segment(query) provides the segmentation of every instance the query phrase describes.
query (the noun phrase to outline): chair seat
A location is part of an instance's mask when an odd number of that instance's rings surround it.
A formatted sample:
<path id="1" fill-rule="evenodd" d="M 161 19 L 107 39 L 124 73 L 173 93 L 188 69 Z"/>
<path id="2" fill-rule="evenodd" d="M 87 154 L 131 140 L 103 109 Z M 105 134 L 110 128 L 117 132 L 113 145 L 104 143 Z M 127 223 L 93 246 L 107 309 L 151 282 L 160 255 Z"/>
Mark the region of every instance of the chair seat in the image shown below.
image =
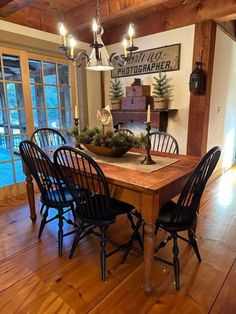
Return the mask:
<path id="1" fill-rule="evenodd" d="M 52 191 L 48 191 L 43 195 L 41 195 L 41 202 L 43 203 L 47 203 L 47 199 L 54 199 L 55 203 L 62 203 L 62 197 L 61 193 L 59 189 L 55 189 Z M 65 199 L 65 203 L 70 203 L 74 201 L 74 200 L 71 194 L 65 185 L 62 185 L 62 188 L 64 193 Z"/>
<path id="2" fill-rule="evenodd" d="M 189 216 L 184 219 L 179 219 L 179 221 L 172 221 L 171 219 L 174 212 L 176 208 L 176 203 L 172 201 L 170 201 L 165 204 L 162 207 L 160 211 L 159 216 L 156 222 L 156 224 L 158 224 L 163 228 L 168 230 L 179 231 L 185 230 L 192 226 L 194 222 L 197 217 L 197 214 L 195 210 L 194 210 L 193 214 L 191 208 L 187 209 L 192 212 L 190 213 L 189 211 Z M 182 208 L 178 209 L 178 216 L 181 217 L 181 209 Z M 185 212 L 187 208 L 183 208 L 182 211 Z"/>
<path id="3" fill-rule="evenodd" d="M 88 212 L 86 216 L 87 217 L 83 217 L 83 214 L 81 210 L 78 210 L 78 215 L 81 219 L 93 224 L 107 224 L 115 222 L 116 215 L 117 216 L 122 214 L 126 214 L 135 208 L 130 204 L 116 199 L 114 198 L 110 198 L 110 208 L 109 213 L 104 214 L 102 210 L 103 207 L 106 200 L 106 196 L 99 194 L 93 194 L 95 195 L 90 195 L 90 199 L 93 203 L 92 209 L 93 208 L 97 208 L 93 212 L 89 212 L 91 213 L 91 217 L 89 217 Z M 99 210 L 101 207 L 101 211 Z"/>

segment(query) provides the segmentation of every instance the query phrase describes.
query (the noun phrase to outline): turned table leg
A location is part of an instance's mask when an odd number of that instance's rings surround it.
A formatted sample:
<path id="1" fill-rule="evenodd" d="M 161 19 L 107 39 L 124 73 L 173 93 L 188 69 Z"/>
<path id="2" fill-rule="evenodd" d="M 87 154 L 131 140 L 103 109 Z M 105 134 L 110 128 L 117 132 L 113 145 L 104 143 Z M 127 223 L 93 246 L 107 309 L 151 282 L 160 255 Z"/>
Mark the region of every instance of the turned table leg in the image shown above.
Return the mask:
<path id="1" fill-rule="evenodd" d="M 26 173 L 26 185 L 28 200 L 30 211 L 30 217 L 32 221 L 32 222 L 36 222 L 36 218 L 37 218 L 35 210 L 35 202 L 34 191 L 33 180 L 32 176 L 28 173 Z"/>
<path id="2" fill-rule="evenodd" d="M 145 280 L 145 285 L 144 290 L 145 288 L 145 294 L 148 295 L 152 294 L 153 289 L 152 280 L 152 273 L 154 260 L 155 242 L 155 225 L 152 223 L 145 223 L 144 228 L 144 260 Z"/>

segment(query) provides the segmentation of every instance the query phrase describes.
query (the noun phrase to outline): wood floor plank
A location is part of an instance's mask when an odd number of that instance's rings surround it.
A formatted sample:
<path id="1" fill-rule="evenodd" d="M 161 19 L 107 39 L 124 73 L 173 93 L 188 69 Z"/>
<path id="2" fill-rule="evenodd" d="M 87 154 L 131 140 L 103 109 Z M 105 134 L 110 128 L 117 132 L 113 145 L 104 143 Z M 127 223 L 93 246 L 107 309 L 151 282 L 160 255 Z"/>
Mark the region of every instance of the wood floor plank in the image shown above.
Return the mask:
<path id="1" fill-rule="evenodd" d="M 143 257 L 136 253 L 130 254 L 127 261 L 121 266 L 119 253 L 108 259 L 107 283 L 102 284 L 100 278 L 100 250 L 99 239 L 91 235 L 83 239 L 78 247 L 72 260 L 68 260 L 68 255 L 74 235 L 69 236 L 64 239 L 64 245 L 63 256 L 59 259 L 57 251 L 57 222 L 55 221 L 46 226 L 41 240 L 37 239 L 40 218 L 35 225 L 30 222 L 27 199 L 14 199 L 5 203 L 0 202 L 0 234 L 1 238 L 0 255 L 0 314 L 17 313 L 109 313 L 158 313 L 167 314 L 171 313 L 198 314 L 211 312 L 211 314 L 233 314 L 236 306 L 235 302 L 236 258 L 236 196 L 234 192 L 236 187 L 236 167 L 207 186 L 206 192 L 202 198 L 197 230 L 199 248 L 202 256 L 202 263 L 198 263 L 195 254 L 187 244 L 181 241 L 180 246 L 181 280 L 181 290 L 176 292 L 174 284 L 174 277 L 173 268 L 155 261 L 153 280 L 155 288 L 154 294 L 150 297 L 144 296 L 143 289 L 144 280 Z M 122 217 L 109 230 L 109 235 L 119 242 L 126 242 L 130 233 L 130 228 L 126 218 Z M 162 257 L 172 259 L 172 247 L 169 243 L 160 253 Z M 158 234 L 157 243 L 167 235 L 162 231 Z M 37 197 L 37 207 L 39 212 L 40 204 Z"/>
<path id="2" fill-rule="evenodd" d="M 234 261 L 234 263 L 224 284 L 217 298 L 217 299 L 210 312 L 211 314 L 226 313 L 235 313 L 236 311 L 236 284 L 235 286 L 236 280 L 236 261 Z"/>

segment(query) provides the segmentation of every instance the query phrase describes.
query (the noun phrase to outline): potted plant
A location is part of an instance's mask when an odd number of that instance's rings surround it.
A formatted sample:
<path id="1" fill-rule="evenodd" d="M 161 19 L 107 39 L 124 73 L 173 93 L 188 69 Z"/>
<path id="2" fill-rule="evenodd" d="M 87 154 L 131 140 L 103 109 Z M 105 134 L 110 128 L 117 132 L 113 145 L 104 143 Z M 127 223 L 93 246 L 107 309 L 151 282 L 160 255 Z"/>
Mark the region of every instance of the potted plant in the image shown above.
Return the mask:
<path id="1" fill-rule="evenodd" d="M 110 89 L 110 95 L 111 105 L 112 109 L 119 110 L 121 106 L 121 98 L 123 97 L 124 93 L 123 94 L 122 84 L 120 80 L 116 78 L 115 79 L 113 82 L 111 79 L 110 84 L 111 82 Z"/>
<path id="2" fill-rule="evenodd" d="M 170 81 L 169 77 L 168 79 L 166 73 L 160 72 L 159 71 L 158 77 L 154 77 L 155 82 L 152 84 L 154 87 L 152 95 L 154 98 L 154 109 L 163 110 L 168 109 L 170 99 L 172 95 L 171 94 L 173 88 L 171 84 L 170 86 L 169 80 Z"/>

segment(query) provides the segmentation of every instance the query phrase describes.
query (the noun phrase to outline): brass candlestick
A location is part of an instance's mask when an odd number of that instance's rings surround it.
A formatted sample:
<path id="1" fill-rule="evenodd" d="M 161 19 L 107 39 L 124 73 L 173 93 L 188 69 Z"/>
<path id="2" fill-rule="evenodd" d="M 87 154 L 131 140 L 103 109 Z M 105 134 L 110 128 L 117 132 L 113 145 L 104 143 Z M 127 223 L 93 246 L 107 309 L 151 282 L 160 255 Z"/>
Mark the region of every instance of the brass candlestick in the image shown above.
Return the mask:
<path id="1" fill-rule="evenodd" d="M 146 151 L 146 155 L 143 161 L 141 161 L 142 164 L 149 165 L 155 164 L 156 162 L 152 160 L 150 153 L 151 147 L 150 133 L 151 127 L 151 122 L 144 122 L 146 123 L 146 127 L 147 135 L 146 133 L 147 138 L 147 142 L 145 147 Z"/>
<path id="2" fill-rule="evenodd" d="M 79 118 L 74 118 L 74 125 L 78 130 L 79 133 L 80 131 L 80 123 Z M 79 150 L 83 150 L 83 149 L 79 143 L 77 143 L 76 142 L 75 147 L 81 149 Z"/>

